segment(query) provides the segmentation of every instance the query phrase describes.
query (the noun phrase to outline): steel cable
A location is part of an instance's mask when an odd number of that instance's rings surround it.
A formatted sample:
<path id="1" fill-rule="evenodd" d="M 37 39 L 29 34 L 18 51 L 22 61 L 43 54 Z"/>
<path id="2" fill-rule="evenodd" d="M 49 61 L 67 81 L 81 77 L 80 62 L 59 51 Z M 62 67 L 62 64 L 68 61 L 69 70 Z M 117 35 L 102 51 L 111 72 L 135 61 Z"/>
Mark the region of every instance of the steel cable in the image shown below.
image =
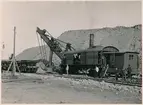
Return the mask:
<path id="1" fill-rule="evenodd" d="M 41 56 L 42 58 L 42 50 L 40 46 L 40 41 L 39 40 L 38 33 L 36 31 L 37 37 L 37 38 L 39 46 Z M 38 53 L 38 55 L 39 55 L 39 54 Z"/>
<path id="2" fill-rule="evenodd" d="M 42 42 L 42 37 L 40 41 L 41 45 L 41 49 L 42 55 L 42 59 L 44 59 L 44 55 Z"/>

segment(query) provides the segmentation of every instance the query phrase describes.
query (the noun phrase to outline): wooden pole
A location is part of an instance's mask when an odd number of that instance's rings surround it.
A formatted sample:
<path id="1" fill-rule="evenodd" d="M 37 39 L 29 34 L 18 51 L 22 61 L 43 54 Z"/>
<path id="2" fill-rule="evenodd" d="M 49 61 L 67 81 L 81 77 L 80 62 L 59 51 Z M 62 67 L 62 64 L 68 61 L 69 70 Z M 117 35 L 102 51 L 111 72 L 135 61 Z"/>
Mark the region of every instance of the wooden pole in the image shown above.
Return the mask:
<path id="1" fill-rule="evenodd" d="M 16 32 L 16 27 L 14 27 L 14 36 L 13 49 L 13 68 L 12 75 L 15 76 L 16 68 L 16 66 L 15 63 L 16 65 L 15 60 L 15 44 Z"/>
<path id="2" fill-rule="evenodd" d="M 15 77 L 16 68 L 16 66 L 20 74 L 20 71 L 17 63 L 15 57 L 15 46 L 16 32 L 16 27 L 14 27 L 14 35 L 13 48 L 13 53 L 12 60 L 9 67 L 8 68 L 7 72 L 9 72 L 10 69 L 13 63 L 12 76 Z"/>

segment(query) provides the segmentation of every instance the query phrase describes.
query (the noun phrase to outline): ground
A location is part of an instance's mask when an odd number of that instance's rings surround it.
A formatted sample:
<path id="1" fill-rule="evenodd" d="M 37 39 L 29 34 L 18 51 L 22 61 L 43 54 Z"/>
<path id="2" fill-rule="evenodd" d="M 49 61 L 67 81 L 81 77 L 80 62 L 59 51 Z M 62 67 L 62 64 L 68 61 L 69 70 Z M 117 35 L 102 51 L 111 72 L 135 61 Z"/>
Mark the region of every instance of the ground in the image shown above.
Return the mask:
<path id="1" fill-rule="evenodd" d="M 103 85 L 102 84 L 98 85 L 99 83 L 93 81 L 87 84 L 86 82 L 89 80 L 87 80 L 83 81 L 67 79 L 59 77 L 56 77 L 52 75 L 46 75 L 26 74 L 26 76 L 24 75 L 22 79 L 13 79 L 13 81 L 3 80 L 2 87 L 2 103 L 19 103 L 36 104 L 49 103 L 49 104 L 53 103 L 56 104 L 61 103 L 74 104 L 72 103 L 81 104 L 86 104 L 84 103 L 93 104 L 108 104 L 106 103 L 117 104 L 115 103 L 124 104 L 126 103 L 131 104 L 129 103 L 136 104 L 141 104 L 141 93 L 134 92 L 130 92 L 126 90 L 121 89 L 121 90 L 110 87 L 109 89 L 104 89 Z"/>

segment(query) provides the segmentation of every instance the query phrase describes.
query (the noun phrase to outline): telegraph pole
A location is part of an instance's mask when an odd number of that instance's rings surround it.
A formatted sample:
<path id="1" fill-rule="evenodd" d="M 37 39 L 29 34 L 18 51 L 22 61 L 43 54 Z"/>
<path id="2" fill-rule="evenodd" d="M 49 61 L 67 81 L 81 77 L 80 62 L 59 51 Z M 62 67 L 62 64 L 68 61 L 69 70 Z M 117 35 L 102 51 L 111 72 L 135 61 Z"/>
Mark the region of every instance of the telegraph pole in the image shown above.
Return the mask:
<path id="1" fill-rule="evenodd" d="M 13 67 L 12 76 L 15 76 L 16 68 L 16 64 L 15 61 L 16 63 L 15 56 L 15 44 L 16 32 L 16 27 L 14 27 L 14 36 L 13 49 Z"/>
<path id="2" fill-rule="evenodd" d="M 16 65 L 19 72 L 20 72 L 18 65 L 15 58 L 15 45 L 16 31 L 16 27 L 14 27 L 14 34 L 13 47 L 13 53 L 12 60 L 9 67 L 7 71 L 9 71 L 12 65 L 13 65 L 12 74 L 13 77 L 15 77 L 16 67 Z"/>

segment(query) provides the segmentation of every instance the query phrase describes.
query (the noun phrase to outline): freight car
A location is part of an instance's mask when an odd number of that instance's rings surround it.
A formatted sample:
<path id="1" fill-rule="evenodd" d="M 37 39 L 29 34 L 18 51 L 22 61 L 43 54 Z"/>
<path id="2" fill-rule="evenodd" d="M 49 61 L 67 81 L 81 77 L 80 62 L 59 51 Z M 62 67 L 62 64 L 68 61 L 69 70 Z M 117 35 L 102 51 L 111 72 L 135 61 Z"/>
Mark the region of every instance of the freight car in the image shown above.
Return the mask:
<path id="1" fill-rule="evenodd" d="M 20 72 L 25 73 L 36 73 L 36 72 L 38 68 L 36 65 L 38 61 L 39 63 L 39 60 L 18 60 L 17 63 L 20 70 Z M 1 65 L 1 70 L 4 71 L 8 70 L 8 68 L 11 62 L 10 60 L 2 60 L 1 63 L 2 67 Z M 9 70 L 12 71 L 12 68 Z M 17 70 L 16 70 L 17 72 L 19 71 Z"/>
<path id="2" fill-rule="evenodd" d="M 105 71 L 106 68 L 108 64 L 108 67 L 107 74 L 114 74 L 116 73 L 116 69 L 120 70 L 124 70 L 127 69 L 128 65 L 131 65 L 132 70 L 133 69 L 132 73 L 135 74 L 138 72 L 138 53 L 136 52 L 119 52 L 119 51 L 116 47 L 112 46 L 105 46 L 107 47 L 99 46 L 93 46 L 91 49 L 91 47 L 85 50 L 73 51 L 71 51 L 64 53 L 65 58 L 63 59 L 61 64 L 62 72 L 65 73 L 66 73 L 66 68 L 68 64 L 69 69 L 69 73 L 72 74 L 77 74 L 82 70 L 89 70 L 90 68 L 89 75 L 93 76 L 91 75 L 94 74 L 90 71 L 93 71 L 93 68 L 94 70 L 97 65 L 101 71 Z"/>

